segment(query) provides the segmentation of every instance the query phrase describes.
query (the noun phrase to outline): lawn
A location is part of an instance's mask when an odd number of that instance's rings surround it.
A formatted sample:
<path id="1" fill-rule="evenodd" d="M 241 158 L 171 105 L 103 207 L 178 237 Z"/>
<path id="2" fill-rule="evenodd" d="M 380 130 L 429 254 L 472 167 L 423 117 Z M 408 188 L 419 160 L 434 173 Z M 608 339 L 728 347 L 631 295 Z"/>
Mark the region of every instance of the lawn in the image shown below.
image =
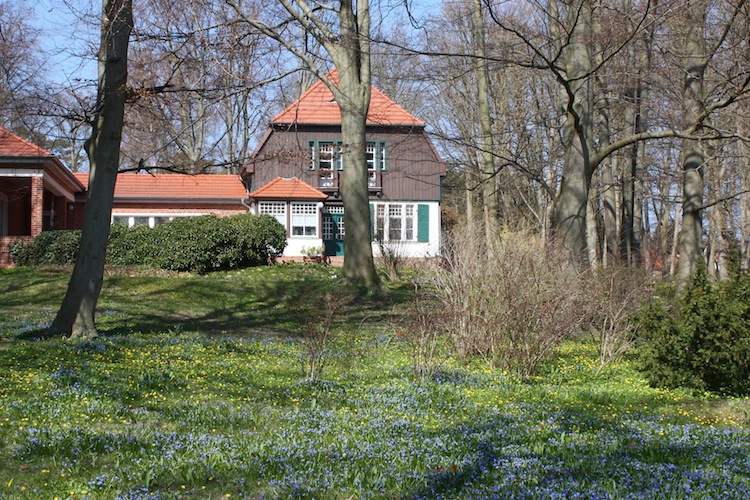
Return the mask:
<path id="1" fill-rule="evenodd" d="M 324 266 L 287 266 L 196 276 L 122 271 L 106 276 L 98 320 L 102 335 L 98 339 L 35 341 L 32 334 L 50 322 L 67 284 L 65 273 L 42 273 L 21 269 L 0 271 L 0 498 L 722 498 L 750 498 L 750 428 L 748 400 L 649 388 L 629 357 L 597 374 L 596 346 L 586 339 L 571 340 L 562 345 L 531 382 L 522 383 L 478 361 L 463 363 L 447 358 L 434 380 L 421 383 L 414 377 L 410 347 L 404 336 L 388 326 L 393 305 L 409 299 L 407 286 L 378 297 L 364 296 L 341 312 L 345 332 L 329 345 L 321 382 L 303 382 L 305 310 L 298 307 L 328 291 L 339 293 L 337 269 Z"/>

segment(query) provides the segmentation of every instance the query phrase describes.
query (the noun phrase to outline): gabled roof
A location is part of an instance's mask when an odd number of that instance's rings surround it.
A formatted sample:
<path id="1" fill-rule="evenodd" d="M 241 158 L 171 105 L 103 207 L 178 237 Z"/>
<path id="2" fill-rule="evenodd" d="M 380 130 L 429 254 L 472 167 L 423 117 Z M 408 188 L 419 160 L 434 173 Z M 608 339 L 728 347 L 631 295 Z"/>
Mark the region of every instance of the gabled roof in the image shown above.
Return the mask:
<path id="1" fill-rule="evenodd" d="M 45 187 L 57 194 L 72 200 L 75 194 L 83 190 L 81 183 L 76 179 L 68 168 L 51 152 L 19 136 L 0 126 L 0 169 L 22 169 L 29 168 L 43 172 Z"/>
<path id="2" fill-rule="evenodd" d="M 52 153 L 26 140 L 4 128 L 0 126 L 0 156 L 21 157 L 53 157 Z"/>
<path id="3" fill-rule="evenodd" d="M 320 80 L 312 86 L 296 101 L 271 120 L 273 124 L 303 124 L 336 125 L 341 124 L 341 115 L 339 107 L 330 90 L 321 79 Z M 367 124 L 374 125 L 392 125 L 422 126 L 426 124 L 398 105 L 373 85 L 367 119 Z M 326 75 L 333 83 L 338 84 L 338 71 L 334 69 Z"/>
<path id="4" fill-rule="evenodd" d="M 329 196 L 318 190 L 301 180 L 295 177 L 291 178 L 284 178 L 278 177 L 250 194 L 249 197 L 253 199 L 299 200 L 324 200 Z"/>
<path id="5" fill-rule="evenodd" d="M 238 200 L 246 197 L 246 191 L 242 183 L 237 175 L 219 174 L 200 174 L 196 175 L 166 174 L 147 174 L 127 173 L 118 175 L 115 187 L 115 200 L 132 199 L 202 199 L 206 200 L 229 199 Z M 88 184 L 88 173 L 76 173 L 75 175 L 87 188 Z"/>

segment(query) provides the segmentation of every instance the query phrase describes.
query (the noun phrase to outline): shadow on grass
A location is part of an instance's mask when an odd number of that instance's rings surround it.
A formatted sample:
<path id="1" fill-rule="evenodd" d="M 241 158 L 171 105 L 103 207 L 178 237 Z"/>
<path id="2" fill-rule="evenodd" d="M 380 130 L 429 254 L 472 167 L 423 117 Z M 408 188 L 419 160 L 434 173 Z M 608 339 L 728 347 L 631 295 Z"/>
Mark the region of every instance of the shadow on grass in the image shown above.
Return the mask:
<path id="1" fill-rule="evenodd" d="M 309 310 L 319 308 L 322 295 L 329 293 L 337 296 L 350 295 L 352 299 L 347 307 L 340 311 L 339 320 L 356 324 L 364 320 L 378 322 L 388 316 L 393 303 L 405 300 L 409 292 L 408 287 L 395 287 L 392 292 L 376 295 L 334 279 L 335 269 L 319 266 L 289 265 L 252 269 L 231 273 L 217 273 L 204 276 L 176 275 L 146 275 L 142 272 L 130 275 L 126 272 L 106 276 L 98 304 L 96 321 L 100 334 L 105 336 L 174 331 L 196 331 L 207 335 L 274 336 L 287 336 L 299 331 L 309 320 Z M 29 322 L 41 310 L 52 319 L 64 295 L 68 276 L 29 269 L 1 270 L 0 302 L 6 315 L 18 319 L 5 327 L 23 331 L 14 338 L 37 339 L 44 333 L 44 326 L 35 329 Z"/>

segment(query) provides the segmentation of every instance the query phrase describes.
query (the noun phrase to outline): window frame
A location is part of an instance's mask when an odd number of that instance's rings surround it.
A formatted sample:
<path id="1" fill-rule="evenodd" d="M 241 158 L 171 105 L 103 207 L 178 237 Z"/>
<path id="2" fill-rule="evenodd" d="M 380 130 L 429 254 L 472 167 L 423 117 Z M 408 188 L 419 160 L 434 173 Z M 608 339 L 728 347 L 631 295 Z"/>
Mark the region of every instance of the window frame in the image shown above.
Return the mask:
<path id="1" fill-rule="evenodd" d="M 275 219 L 287 229 L 287 233 L 289 231 L 288 214 L 287 203 L 282 201 L 259 201 L 257 207 L 257 213 L 269 215 Z M 271 212 L 273 211 L 264 211 L 264 207 L 283 207 L 283 213 L 280 211 Z M 280 217 L 283 216 L 283 222 Z"/>
<path id="2" fill-rule="evenodd" d="M 344 167 L 342 142 L 335 140 L 321 140 L 309 140 L 308 145 L 310 160 L 308 167 L 309 170 L 330 171 L 337 170 L 341 171 Z M 386 141 L 366 141 L 366 161 L 368 165 L 368 172 L 387 171 L 387 145 Z M 321 165 L 321 145 L 327 145 L 332 144 L 333 152 L 331 162 L 331 167 Z M 372 146 L 372 157 L 370 160 L 368 150 Z M 325 162 L 330 161 L 326 159 Z"/>
<path id="3" fill-rule="evenodd" d="M 137 213 L 130 212 L 128 213 L 113 213 L 111 216 L 111 224 L 124 223 L 129 227 L 142 226 L 153 228 L 160 224 L 172 221 L 178 218 L 189 217 L 196 217 L 208 215 L 210 213 L 167 213 L 159 212 Z M 136 219 L 147 219 L 147 223 L 136 223 Z"/>
<path id="4" fill-rule="evenodd" d="M 318 238 L 319 230 L 319 212 L 317 203 L 313 202 L 289 202 L 289 224 L 288 233 L 291 238 Z M 302 234 L 295 234 L 295 228 L 302 227 Z M 310 228 L 314 229 L 313 234 L 307 234 Z M 299 213 L 295 213 L 295 209 L 304 209 Z M 303 221 L 299 225 L 297 221 Z"/>
<path id="5" fill-rule="evenodd" d="M 418 204 L 414 202 L 375 202 L 373 205 L 373 235 L 375 241 L 392 242 L 400 242 L 409 243 L 418 241 L 418 222 L 417 218 L 418 210 Z"/>

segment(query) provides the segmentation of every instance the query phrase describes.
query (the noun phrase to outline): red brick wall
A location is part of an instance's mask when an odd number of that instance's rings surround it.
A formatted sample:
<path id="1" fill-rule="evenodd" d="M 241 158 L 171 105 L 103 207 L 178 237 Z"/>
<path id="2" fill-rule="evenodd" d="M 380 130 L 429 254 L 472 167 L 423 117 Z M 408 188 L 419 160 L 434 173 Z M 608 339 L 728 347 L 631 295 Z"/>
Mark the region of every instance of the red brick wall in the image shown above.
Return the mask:
<path id="1" fill-rule="evenodd" d="M 27 236 L 0 236 L 0 267 L 7 267 L 12 265 L 12 261 L 10 257 L 10 250 L 15 243 L 19 241 L 32 241 L 34 238 Z"/>

